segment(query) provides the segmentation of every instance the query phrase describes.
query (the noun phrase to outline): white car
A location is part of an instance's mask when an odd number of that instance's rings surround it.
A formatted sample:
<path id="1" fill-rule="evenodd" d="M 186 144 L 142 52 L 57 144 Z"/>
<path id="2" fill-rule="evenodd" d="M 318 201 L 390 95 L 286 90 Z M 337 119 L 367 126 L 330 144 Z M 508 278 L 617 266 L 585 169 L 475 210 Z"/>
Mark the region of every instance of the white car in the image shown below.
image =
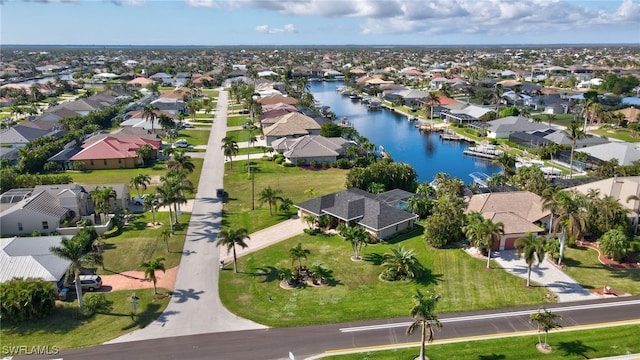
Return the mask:
<path id="1" fill-rule="evenodd" d="M 178 148 L 187 148 L 189 145 L 186 139 L 180 139 L 175 142 L 175 147 Z"/>
<path id="2" fill-rule="evenodd" d="M 145 200 L 149 195 L 150 194 L 143 194 L 142 196 L 138 196 L 134 197 L 132 201 L 135 205 L 139 205 L 139 206 L 143 205 Z"/>

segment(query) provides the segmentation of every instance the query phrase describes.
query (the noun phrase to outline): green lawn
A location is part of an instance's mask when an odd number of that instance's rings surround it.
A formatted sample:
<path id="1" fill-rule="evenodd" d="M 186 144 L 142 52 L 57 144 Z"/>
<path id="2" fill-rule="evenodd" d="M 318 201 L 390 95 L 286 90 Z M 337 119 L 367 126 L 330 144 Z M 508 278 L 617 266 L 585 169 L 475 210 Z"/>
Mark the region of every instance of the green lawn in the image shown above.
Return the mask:
<path id="1" fill-rule="evenodd" d="M 178 134 L 178 139 L 183 139 L 187 140 L 190 145 L 207 145 L 209 140 L 210 130 L 190 129 L 186 129 L 184 130 L 180 130 Z"/>
<path id="2" fill-rule="evenodd" d="M 240 126 L 247 123 L 249 120 L 249 115 L 242 115 L 238 116 L 229 116 L 227 119 L 227 126 Z"/>
<path id="3" fill-rule="evenodd" d="M 500 269 L 487 270 L 485 261 L 471 257 L 461 249 L 433 249 L 427 246 L 419 229 L 406 239 L 394 244 L 371 245 L 363 249 L 363 257 L 368 261 L 354 262 L 349 259 L 352 254 L 351 245 L 338 236 L 312 236 L 303 234 L 242 257 L 238 259 L 241 273 L 234 274 L 230 264 L 220 275 L 221 298 L 225 306 L 238 315 L 269 326 L 294 326 L 407 316 L 412 303 L 411 295 L 416 289 L 433 290 L 442 295 L 438 308 L 440 312 L 466 311 L 543 303 L 546 292 L 542 287 L 525 288 L 523 279 L 510 275 Z M 293 266 L 287 251 L 299 243 L 311 251 L 307 259 L 302 261 L 304 265 L 322 264 L 333 272 L 335 283 L 325 287 L 314 287 L 286 290 L 279 287 L 278 269 Z M 427 270 L 416 282 L 384 283 L 377 278 L 382 269 L 377 264 L 382 254 L 388 252 L 391 246 L 402 246 L 415 251 L 420 262 Z M 267 301 L 271 295 L 273 301 Z"/>
<path id="4" fill-rule="evenodd" d="M 165 257 L 164 265 L 167 269 L 177 266 L 180 261 L 188 223 L 190 218 L 190 213 L 183 212 L 180 217 L 180 226 L 174 226 L 175 234 L 170 238 L 169 245 L 170 252 L 166 253 L 166 246 L 160 235 L 163 229 L 168 227 L 168 212 L 156 212 L 156 221 L 164 225 L 157 228 L 146 227 L 152 222 L 151 211 L 140 214 L 132 214 L 128 223 L 123 229 L 121 234 L 115 237 L 105 239 L 104 255 L 105 269 L 98 268 L 97 273 L 109 275 L 115 273 L 133 270 L 139 270 L 139 263 L 157 257 Z"/>
<path id="5" fill-rule="evenodd" d="M 536 335 L 519 337 L 515 337 L 478 341 L 467 341 L 458 343 L 426 345 L 425 354 L 431 360 L 465 360 L 470 359 L 487 360 L 491 359 L 498 360 L 542 359 L 549 360 L 580 360 L 631 354 L 640 352 L 640 343 L 637 338 L 640 329 L 640 325 L 629 325 L 595 329 L 560 332 L 550 332 L 548 342 L 552 349 L 551 354 L 544 354 L 538 351 L 535 346 L 538 340 Z M 381 351 L 370 351 L 354 354 L 330 356 L 322 358 L 329 360 L 385 360 L 412 359 L 419 354 L 419 347 L 397 349 Z M 438 332 L 435 336 L 437 342 Z"/>
<path id="6" fill-rule="evenodd" d="M 235 111 L 243 109 L 243 104 L 237 104 L 230 102 L 228 106 L 228 111 Z"/>
<path id="7" fill-rule="evenodd" d="M 207 89 L 201 89 L 202 93 L 213 99 L 213 98 L 217 98 L 219 95 L 219 90 Z"/>
<path id="8" fill-rule="evenodd" d="M 152 182 L 145 192 L 150 193 L 154 192 L 160 181 L 160 177 L 165 175 L 167 171 L 166 165 L 162 162 L 157 162 L 154 166 L 146 168 L 126 169 L 95 170 L 83 172 L 67 172 L 72 178 L 74 183 L 93 185 L 98 184 L 109 184 L 122 183 L 129 184 L 132 178 L 139 174 L 146 174 L 151 177 Z M 197 190 L 204 159 L 192 158 L 192 162 L 196 165 L 195 171 L 188 176 L 194 186 L 194 191 Z M 137 196 L 137 191 L 130 187 L 131 196 Z M 187 198 L 195 198 L 195 194 L 186 194 Z"/>
<path id="9" fill-rule="evenodd" d="M 598 259 L 598 254 L 595 249 L 577 248 L 567 248 L 563 262 L 567 265 L 565 272 L 572 277 L 587 289 L 591 289 L 602 288 L 607 285 L 616 290 L 620 290 L 635 295 L 640 294 L 640 269 L 615 270 L 601 264 Z"/>
<path id="10" fill-rule="evenodd" d="M 256 165 L 258 170 L 254 175 L 255 193 L 255 210 L 251 210 L 251 181 L 246 171 L 246 159 L 224 164 L 226 168 L 224 180 L 225 189 L 229 194 L 229 198 L 225 206 L 224 224 L 231 224 L 244 227 L 251 232 L 273 225 L 284 219 L 284 215 L 280 214 L 269 215 L 268 204 L 259 205 L 259 192 L 267 186 L 284 191 L 280 195 L 292 199 L 294 203 L 302 202 L 308 198 L 304 193 L 308 188 L 314 188 L 317 196 L 344 190 L 344 183 L 346 174 L 345 170 L 332 169 L 322 170 L 308 170 L 296 167 L 286 168 L 273 162 L 253 159 L 251 160 L 252 164 Z M 230 169 L 233 164 L 233 170 Z"/>
<path id="11" fill-rule="evenodd" d="M 197 114 L 196 115 L 196 119 L 213 119 L 214 118 L 214 114 L 212 113 L 205 114 L 203 113 L 199 113 Z M 195 120 L 197 121 L 199 120 Z"/>
<path id="12" fill-rule="evenodd" d="M 247 155 L 247 153 L 254 154 L 263 154 L 267 155 L 271 154 L 267 151 L 266 154 L 264 150 L 265 148 L 266 147 L 258 146 L 254 146 L 250 148 L 246 147 L 240 148 L 239 151 L 238 155 Z"/>
<path id="13" fill-rule="evenodd" d="M 138 317 L 137 322 L 133 321 L 130 315 L 132 310 L 129 300 L 132 292 L 129 290 L 104 293 L 107 298 L 113 302 L 113 308 L 111 312 L 104 314 L 97 314 L 87 320 L 77 314 L 77 301 L 58 302 L 56 312 L 43 320 L 25 322 L 15 325 L 3 320 L 1 332 L 2 342 L 2 355 L 6 355 L 10 346 L 24 346 L 57 347 L 61 350 L 96 345 L 115 338 L 126 333 L 145 327 L 158 317 L 168 304 L 170 298 L 154 299 L 153 289 L 137 290 L 136 295 L 140 298 L 137 311 Z M 84 294 L 85 301 L 96 294 Z M 167 289 L 158 289 L 160 293 L 167 293 Z"/>
<path id="14" fill-rule="evenodd" d="M 628 129 L 622 128 L 617 129 L 601 129 L 588 131 L 591 133 L 596 134 L 603 137 L 610 138 L 618 139 L 624 141 L 633 143 L 640 142 L 640 137 L 634 136 L 632 132 Z"/>
<path id="15" fill-rule="evenodd" d="M 231 131 L 227 131 L 226 136 L 229 136 L 234 138 L 236 142 L 247 142 L 249 138 L 249 132 L 246 130 L 235 130 Z"/>

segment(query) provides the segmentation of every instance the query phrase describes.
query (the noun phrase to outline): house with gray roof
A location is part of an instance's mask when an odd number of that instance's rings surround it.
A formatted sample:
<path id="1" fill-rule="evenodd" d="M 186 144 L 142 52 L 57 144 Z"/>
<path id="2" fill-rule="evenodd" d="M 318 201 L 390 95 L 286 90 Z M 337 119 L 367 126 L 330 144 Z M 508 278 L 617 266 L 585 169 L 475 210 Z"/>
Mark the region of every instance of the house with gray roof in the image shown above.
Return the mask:
<path id="1" fill-rule="evenodd" d="M 57 229 L 64 221 L 68 219 L 70 213 L 69 209 L 62 207 L 56 198 L 46 191 L 41 191 L 23 199 L 7 209 L 0 212 L 0 228 L 3 236 L 8 235 L 19 235 L 30 234 L 36 232 L 47 234 Z"/>
<path id="2" fill-rule="evenodd" d="M 345 149 L 349 146 L 354 145 L 354 143 L 343 138 L 339 137 L 329 138 L 318 135 L 307 135 L 297 138 L 281 138 L 274 141 L 271 144 L 275 151 L 284 155 L 286 161 L 298 165 L 300 164 L 307 165 L 314 161 L 318 164 L 330 163 L 344 155 Z"/>
<path id="3" fill-rule="evenodd" d="M 502 139 L 509 138 L 509 135 L 516 132 L 543 131 L 550 127 L 544 123 L 537 123 L 529 118 L 521 116 L 510 116 L 508 117 L 498 119 L 488 122 L 489 126 L 487 128 L 487 137 L 497 139 Z"/>
<path id="4" fill-rule="evenodd" d="M 398 98 L 402 99 L 404 105 L 410 108 L 415 109 L 420 108 L 424 101 L 430 94 L 427 92 L 415 89 L 403 89 L 401 90 L 394 90 L 384 91 L 383 95 L 385 100 L 392 102 Z"/>
<path id="5" fill-rule="evenodd" d="M 636 144 L 621 142 L 609 142 L 603 144 L 585 147 L 578 150 L 587 154 L 591 157 L 601 161 L 609 161 L 615 159 L 617 160 L 619 165 L 630 165 L 632 162 L 640 160 L 640 151 Z"/>
<path id="6" fill-rule="evenodd" d="M 384 197 L 385 192 L 377 196 L 366 191 L 355 188 L 346 190 L 311 199 L 296 205 L 299 217 L 310 216 L 316 217 L 327 215 L 335 219 L 339 223 L 346 223 L 350 226 L 360 226 L 377 239 L 384 239 L 389 238 L 404 230 L 412 229 L 419 219 L 417 215 L 389 204 L 379 199 Z"/>
<path id="7" fill-rule="evenodd" d="M 61 284 L 71 262 L 56 255 L 50 252 L 49 248 L 61 245 L 62 236 L 40 236 L 38 237 L 22 237 L 0 238 L 0 283 L 4 283 L 9 281 L 14 278 L 38 278 L 46 281 L 55 282 Z"/>
<path id="8" fill-rule="evenodd" d="M 57 131 L 44 130 L 36 128 L 18 125 L 6 129 L 0 130 L 0 145 L 16 148 L 22 147 L 39 137 L 54 135 Z"/>

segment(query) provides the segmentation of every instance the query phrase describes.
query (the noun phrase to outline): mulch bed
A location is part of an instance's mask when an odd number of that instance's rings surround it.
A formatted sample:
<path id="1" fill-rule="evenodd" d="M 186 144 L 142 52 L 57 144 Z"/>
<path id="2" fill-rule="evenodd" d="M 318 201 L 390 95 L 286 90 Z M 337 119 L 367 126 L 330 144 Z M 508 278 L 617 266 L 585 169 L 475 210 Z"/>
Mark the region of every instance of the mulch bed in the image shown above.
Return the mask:
<path id="1" fill-rule="evenodd" d="M 582 241 L 578 243 L 578 247 L 591 248 L 597 250 L 599 255 L 598 258 L 601 263 L 608 267 L 615 269 L 636 269 L 640 268 L 640 262 L 635 261 L 634 259 L 629 256 L 624 257 L 621 262 L 616 261 L 606 257 L 602 253 L 595 242 Z"/>

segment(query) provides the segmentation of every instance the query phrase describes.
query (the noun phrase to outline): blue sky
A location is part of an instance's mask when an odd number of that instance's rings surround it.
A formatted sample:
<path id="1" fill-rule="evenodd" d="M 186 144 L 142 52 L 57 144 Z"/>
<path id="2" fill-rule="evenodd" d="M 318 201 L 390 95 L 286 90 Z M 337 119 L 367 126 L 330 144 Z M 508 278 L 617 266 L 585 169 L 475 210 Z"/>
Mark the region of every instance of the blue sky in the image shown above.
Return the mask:
<path id="1" fill-rule="evenodd" d="M 346 1 L 318 0 L 22 0 L 0 0 L 0 44 L 141 45 L 422 45 L 544 44 L 557 43 L 640 43 L 640 0 L 579 1 L 575 0 L 353 0 Z"/>

